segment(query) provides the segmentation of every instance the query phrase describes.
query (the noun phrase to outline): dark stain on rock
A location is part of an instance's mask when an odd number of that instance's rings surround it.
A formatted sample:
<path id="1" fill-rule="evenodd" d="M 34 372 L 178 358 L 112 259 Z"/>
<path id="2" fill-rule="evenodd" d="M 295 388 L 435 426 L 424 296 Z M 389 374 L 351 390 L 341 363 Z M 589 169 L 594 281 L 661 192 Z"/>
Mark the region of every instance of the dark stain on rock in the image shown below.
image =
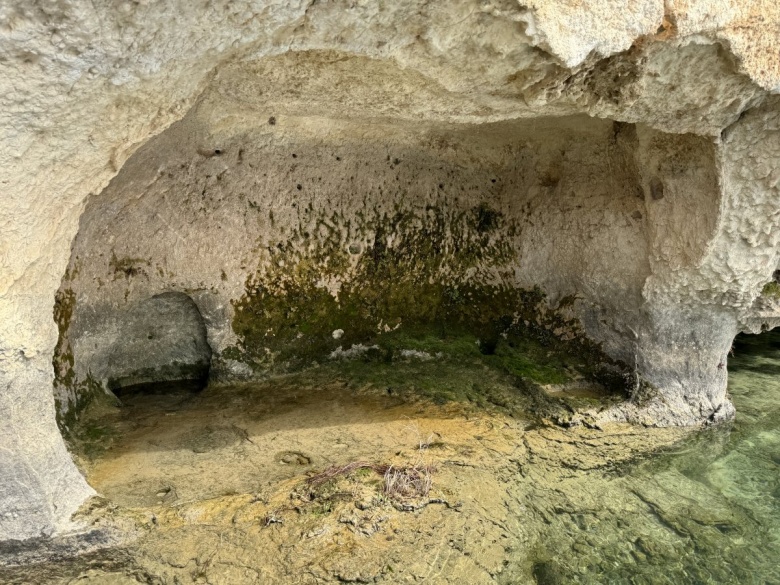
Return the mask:
<path id="1" fill-rule="evenodd" d="M 483 203 L 472 209 L 473 217 L 473 225 L 475 230 L 481 234 L 492 232 L 499 228 L 503 217 L 501 213 L 492 209 L 487 204 Z"/>

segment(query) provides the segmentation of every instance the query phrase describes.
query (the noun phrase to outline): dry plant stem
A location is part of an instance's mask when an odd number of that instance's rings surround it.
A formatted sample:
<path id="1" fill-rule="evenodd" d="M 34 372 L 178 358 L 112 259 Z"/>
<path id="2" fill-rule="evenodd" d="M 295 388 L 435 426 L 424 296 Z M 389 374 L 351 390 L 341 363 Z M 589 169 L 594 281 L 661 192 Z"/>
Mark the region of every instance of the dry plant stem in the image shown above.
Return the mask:
<path id="1" fill-rule="evenodd" d="M 370 469 L 381 475 L 385 474 L 390 466 L 386 465 L 376 464 L 361 461 L 357 461 L 342 466 L 336 465 L 330 467 L 319 473 L 309 477 L 306 481 L 311 487 L 317 487 L 337 477 L 347 476 L 356 471 L 362 469 Z"/>
<path id="2" fill-rule="evenodd" d="M 397 466 L 381 464 L 374 464 L 362 461 L 357 461 L 344 465 L 338 465 L 332 466 L 319 473 L 308 478 L 305 483 L 313 487 L 317 487 L 335 478 L 347 476 L 360 469 L 370 469 L 376 473 L 383 476 L 383 494 L 390 499 L 424 498 L 430 493 L 432 482 L 432 475 L 435 471 L 435 466 L 428 464 L 418 463 L 412 466 Z"/>
<path id="3" fill-rule="evenodd" d="M 434 468 L 430 465 L 416 464 L 415 466 L 409 467 L 396 467 L 390 466 L 384 474 L 384 495 L 390 498 L 406 498 L 425 497 L 429 494 L 432 483 L 432 475 Z"/>

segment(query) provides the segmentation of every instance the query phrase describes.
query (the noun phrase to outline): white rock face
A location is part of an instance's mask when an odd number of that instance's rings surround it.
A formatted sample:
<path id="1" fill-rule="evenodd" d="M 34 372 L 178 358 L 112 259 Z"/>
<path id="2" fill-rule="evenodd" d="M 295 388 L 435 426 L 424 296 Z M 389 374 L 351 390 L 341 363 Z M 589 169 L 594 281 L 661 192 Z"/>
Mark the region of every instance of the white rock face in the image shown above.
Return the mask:
<path id="1" fill-rule="evenodd" d="M 379 141 L 387 131 L 370 120 L 382 120 L 408 146 L 418 127 L 441 140 L 427 151 L 442 158 L 466 136 L 455 124 L 472 124 L 474 144 L 482 140 L 478 125 L 523 118 L 589 115 L 606 120 L 589 123 L 601 154 L 586 156 L 584 145 L 560 166 L 564 183 L 587 178 L 596 186 L 589 213 L 564 212 L 584 198 L 561 195 L 549 209 L 539 206 L 538 236 L 515 241 L 523 259 L 515 276 L 517 284 L 539 284 L 556 296 L 572 287 L 584 297 L 577 313 L 589 334 L 615 356 L 634 360 L 637 370 L 660 389 L 663 399 L 636 416 L 664 423 L 690 423 L 729 415 L 724 364 L 731 340 L 738 330 L 776 324 L 774 307 L 759 296 L 778 264 L 778 100 L 770 94 L 780 90 L 780 63 L 776 58 L 780 8 L 768 1 L 606 2 L 530 2 L 467 0 L 455 2 L 122 2 L 5 0 L 0 6 L 0 181 L 4 205 L 0 211 L 0 415 L 5 423 L 0 430 L 0 538 L 25 538 L 70 530 L 70 515 L 92 492 L 71 462 L 55 422 L 51 360 L 58 335 L 51 311 L 88 196 L 99 194 L 138 148 L 191 111 L 198 134 L 186 146 L 171 149 L 168 163 L 185 156 L 218 174 L 225 158 L 207 156 L 218 140 L 237 146 L 236 129 L 277 117 L 277 144 L 344 133 L 348 145 Z M 449 156 L 457 164 L 474 152 L 467 175 L 473 179 L 491 163 L 507 170 L 514 161 L 474 149 Z M 150 184 L 129 182 L 113 189 L 137 208 Z M 138 181 L 166 181 L 160 151 L 148 159 L 156 165 L 130 177 Z M 485 139 L 486 150 L 511 141 L 511 122 L 503 122 L 510 137 Z M 528 121 L 521 133 L 543 144 L 541 130 Z M 241 284 L 235 281 L 216 285 L 228 299 Z M 641 189 L 630 194 L 610 184 L 613 179 Z M 280 208 L 290 199 L 286 191 L 276 191 Z M 553 152 L 539 157 L 555 171 Z M 561 137 L 565 126 L 555 123 L 551 135 Z M 613 131 L 612 120 L 634 125 Z M 151 222 L 167 218 L 148 210 Z M 97 230 L 99 218 L 82 227 Z M 500 195 L 508 206 L 513 193 Z"/>

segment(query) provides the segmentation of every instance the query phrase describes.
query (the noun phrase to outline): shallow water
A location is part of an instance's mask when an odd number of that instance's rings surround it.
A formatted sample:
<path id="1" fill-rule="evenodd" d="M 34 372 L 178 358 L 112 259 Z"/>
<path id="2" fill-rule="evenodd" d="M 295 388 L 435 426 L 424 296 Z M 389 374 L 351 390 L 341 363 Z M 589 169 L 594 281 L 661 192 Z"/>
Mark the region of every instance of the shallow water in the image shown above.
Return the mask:
<path id="1" fill-rule="evenodd" d="M 101 504 L 86 515 L 96 524 L 138 528 L 140 538 L 77 556 L 48 544 L 28 554 L 45 562 L 3 569 L 3 551 L 0 547 L 0 582 L 95 585 L 118 584 L 408 582 L 459 584 L 780 584 L 780 333 L 739 337 L 730 364 L 730 392 L 739 412 L 733 424 L 694 433 L 680 429 L 646 429 L 623 424 L 601 430 L 561 426 L 533 418 L 539 399 L 508 382 L 500 371 L 448 363 L 394 363 L 397 380 L 379 390 L 366 387 L 355 364 L 247 385 L 211 388 L 198 395 L 159 395 L 127 397 L 123 407 L 95 411 L 94 453 L 86 477 L 112 504 Z M 432 504 L 415 512 L 400 510 L 378 497 L 375 477 L 358 475 L 343 478 L 334 489 L 334 501 L 300 496 L 306 476 L 334 464 L 367 461 L 403 464 L 421 458 L 434 466 Z M 490 400 L 484 403 L 415 398 L 415 392 L 426 380 L 430 377 L 431 395 L 479 386 Z"/>
<path id="2" fill-rule="evenodd" d="M 706 430 L 687 439 L 670 451 L 626 467 L 612 477 L 590 477 L 590 483 L 583 483 L 583 499 L 552 525 L 533 571 L 538 583 L 730 583 L 749 584 L 780 583 L 780 332 L 755 336 L 740 336 L 735 344 L 735 355 L 729 360 L 729 391 L 737 409 L 737 418 L 730 427 Z M 600 491 L 599 497 L 593 498 L 593 490 Z"/>

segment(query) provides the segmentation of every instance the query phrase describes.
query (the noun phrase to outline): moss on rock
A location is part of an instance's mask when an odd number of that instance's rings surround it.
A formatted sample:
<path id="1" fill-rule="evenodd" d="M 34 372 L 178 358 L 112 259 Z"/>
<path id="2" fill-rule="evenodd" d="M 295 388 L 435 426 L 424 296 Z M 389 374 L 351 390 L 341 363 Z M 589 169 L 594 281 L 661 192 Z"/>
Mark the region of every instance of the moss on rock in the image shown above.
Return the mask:
<path id="1" fill-rule="evenodd" d="M 766 297 L 769 297 L 775 299 L 780 299 L 780 283 L 774 280 L 772 280 L 763 286 L 761 294 Z"/>
<path id="2" fill-rule="evenodd" d="M 624 368 L 604 355 L 599 346 L 586 340 L 576 321 L 564 317 L 561 310 L 575 299 L 564 299 L 556 311 L 549 308 L 545 295 L 539 288 L 521 289 L 513 281 L 517 258 L 512 243 L 513 230 L 501 213 L 484 204 L 460 213 L 429 206 L 421 211 L 398 210 L 392 215 L 377 216 L 356 226 L 337 215 L 320 219 L 315 229 L 298 231 L 286 241 L 268 247 L 256 273 L 247 280 L 245 295 L 234 302 L 233 328 L 240 341 L 222 353 L 223 357 L 248 363 L 260 375 L 298 370 L 351 352 L 359 356 L 354 374 L 360 374 L 360 363 L 371 362 L 372 376 L 382 378 L 409 350 L 490 367 L 535 384 L 563 384 L 581 376 L 625 383 Z M 355 255 L 355 238 L 367 243 Z M 469 391 L 460 389 L 453 397 L 465 397 Z"/>

